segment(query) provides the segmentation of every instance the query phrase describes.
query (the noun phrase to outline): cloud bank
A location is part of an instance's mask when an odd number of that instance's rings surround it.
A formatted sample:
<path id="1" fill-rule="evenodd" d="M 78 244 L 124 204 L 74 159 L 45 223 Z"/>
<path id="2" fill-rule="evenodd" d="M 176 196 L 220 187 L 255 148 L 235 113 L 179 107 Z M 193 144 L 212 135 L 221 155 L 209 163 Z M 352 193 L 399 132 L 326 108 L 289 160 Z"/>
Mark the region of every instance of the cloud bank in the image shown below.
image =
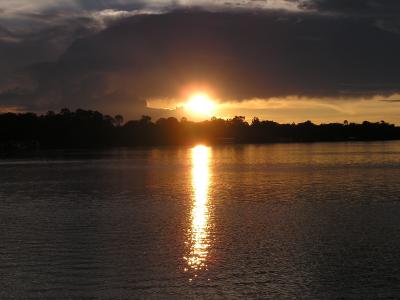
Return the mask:
<path id="1" fill-rule="evenodd" d="M 5 1 L 0 8 L 3 12 L 0 18 L 0 57 L 8 57 L 0 62 L 0 66 L 8 70 L 19 68 L 23 71 L 0 81 L 0 105 L 36 110 L 54 109 L 65 106 L 91 108 L 109 111 L 144 111 L 148 98 L 180 98 L 183 88 L 193 85 L 210 87 L 222 101 L 240 101 L 253 98 L 295 97 L 350 99 L 392 95 L 400 91 L 399 59 L 400 41 L 397 17 L 400 11 L 400 5 L 397 1 L 319 0 L 272 1 L 219 1 L 100 1 L 62 1 L 56 5 L 53 1 L 39 1 L 34 10 L 27 1 L 22 1 L 12 10 Z M 21 18 L 36 25 L 27 33 Z M 27 13 L 28 9 L 36 13 Z"/>

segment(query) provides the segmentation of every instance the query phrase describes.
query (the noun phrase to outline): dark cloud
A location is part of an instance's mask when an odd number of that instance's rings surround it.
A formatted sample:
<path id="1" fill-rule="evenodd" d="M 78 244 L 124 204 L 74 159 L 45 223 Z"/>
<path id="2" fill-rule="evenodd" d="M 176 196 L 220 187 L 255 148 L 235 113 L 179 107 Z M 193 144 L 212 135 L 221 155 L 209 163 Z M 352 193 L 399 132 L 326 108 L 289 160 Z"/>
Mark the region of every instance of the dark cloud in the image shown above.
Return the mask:
<path id="1" fill-rule="evenodd" d="M 0 43 L 12 43 L 17 41 L 18 40 L 16 36 L 11 31 L 6 28 L 2 26 L 0 26 Z"/>
<path id="2" fill-rule="evenodd" d="M 400 103 L 400 99 L 384 99 L 379 101 L 382 101 L 380 102 L 395 103 Z"/>
<path id="3" fill-rule="evenodd" d="M 27 0 L 21 0 L 16 3 L 11 0 L 4 0 L 0 5 L 0 67 L 2 71 L 0 75 L 0 91 L 3 77 L 8 77 L 8 72 L 33 63 L 56 60 L 58 56 L 62 54 L 71 43 L 75 40 L 102 30 L 121 19 L 130 16 L 138 14 L 161 13 L 152 4 L 145 1 L 120 0 L 98 1 L 68 1 L 64 0 L 56 1 L 45 0 L 38 2 Z"/>
<path id="4" fill-rule="evenodd" d="M 33 66 L 24 73 L 33 82 L 30 97 L 18 95 L 11 99 L 20 105 L 24 102 L 27 107 L 51 108 L 64 106 L 81 107 L 118 111 L 129 109 L 133 111 L 144 109 L 146 99 L 160 97 L 170 98 L 179 97 L 182 89 L 188 85 L 197 84 L 212 87 L 221 99 L 239 100 L 257 97 L 264 98 L 294 95 L 310 97 L 367 97 L 377 95 L 389 95 L 400 91 L 400 61 L 397 56 L 400 51 L 400 38 L 390 31 L 383 31 L 367 18 L 346 18 L 304 13 L 266 12 L 258 13 L 214 13 L 198 11 L 178 11 L 167 14 L 130 17 L 99 33 L 78 40 L 54 63 Z M 0 101 L 3 105 L 12 105 L 2 97 Z"/>
<path id="5" fill-rule="evenodd" d="M 132 1 L 119 1 L 113 0 L 93 1 L 83 0 L 79 0 L 75 2 L 77 2 L 79 7 L 83 9 L 91 11 L 95 11 L 107 9 L 127 10 L 127 11 L 143 9 L 148 7 L 150 2 L 152 1 L 144 1 L 140 0 Z"/>
<path id="6" fill-rule="evenodd" d="M 300 3 L 302 8 L 309 9 L 313 9 L 322 12 L 331 12 L 345 14 L 363 15 L 370 16 L 398 16 L 400 13 L 400 1 L 396 0 L 294 0 Z"/>
<path id="7" fill-rule="evenodd" d="M 13 32 L 9 30 L 0 28 L 0 68 L 2 72 L 0 74 L 0 91 L 3 90 L 13 72 L 20 70 L 27 66 L 38 62 L 55 61 L 65 50 L 71 43 L 77 39 L 93 33 L 92 25 L 92 21 L 84 18 L 75 18 L 72 20 L 53 24 L 52 26 L 46 27 L 36 32 Z"/>

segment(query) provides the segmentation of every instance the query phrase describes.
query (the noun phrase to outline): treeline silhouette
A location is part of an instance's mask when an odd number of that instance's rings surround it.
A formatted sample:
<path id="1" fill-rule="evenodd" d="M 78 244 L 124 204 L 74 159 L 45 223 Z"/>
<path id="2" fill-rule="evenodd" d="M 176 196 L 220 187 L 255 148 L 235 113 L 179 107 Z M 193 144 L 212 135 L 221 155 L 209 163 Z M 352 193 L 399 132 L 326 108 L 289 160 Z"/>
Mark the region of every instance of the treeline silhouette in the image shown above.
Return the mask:
<path id="1" fill-rule="evenodd" d="M 206 143 L 256 143 L 289 142 L 342 141 L 355 140 L 383 140 L 400 139 L 400 127 L 382 121 L 377 123 L 365 122 L 358 124 L 346 122 L 316 125 L 309 121 L 296 124 L 281 124 L 271 121 L 262 121 L 254 117 L 249 124 L 242 115 L 227 120 L 215 118 L 201 122 L 193 122 L 183 118 L 179 121 L 175 118 L 162 118 L 154 122 L 147 115 L 138 120 L 132 120 L 124 123 L 121 114 L 113 117 L 95 111 L 78 109 L 74 112 L 63 108 L 59 113 L 49 112 L 43 115 L 37 115 L 33 113 L 6 113 L 0 114 L 0 153 L 16 150 L 58 148 L 79 148 L 125 146 L 177 145 L 181 144 Z"/>

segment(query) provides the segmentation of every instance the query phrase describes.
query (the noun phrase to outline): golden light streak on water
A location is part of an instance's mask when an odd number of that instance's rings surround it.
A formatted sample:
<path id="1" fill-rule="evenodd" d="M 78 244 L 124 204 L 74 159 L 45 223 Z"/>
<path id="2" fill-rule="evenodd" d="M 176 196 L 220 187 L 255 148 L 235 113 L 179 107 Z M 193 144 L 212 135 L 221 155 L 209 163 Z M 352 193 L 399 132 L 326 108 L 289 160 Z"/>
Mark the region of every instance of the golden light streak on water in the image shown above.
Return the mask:
<path id="1" fill-rule="evenodd" d="M 190 244 L 190 254 L 185 258 L 187 262 L 187 267 L 184 271 L 190 271 L 207 270 L 207 260 L 208 250 L 210 246 L 209 231 L 209 184 L 210 180 L 209 163 L 211 152 L 210 148 L 205 146 L 197 146 L 192 149 L 192 177 L 193 199 L 193 205 L 191 213 L 191 221 L 190 234 L 188 243 Z"/>

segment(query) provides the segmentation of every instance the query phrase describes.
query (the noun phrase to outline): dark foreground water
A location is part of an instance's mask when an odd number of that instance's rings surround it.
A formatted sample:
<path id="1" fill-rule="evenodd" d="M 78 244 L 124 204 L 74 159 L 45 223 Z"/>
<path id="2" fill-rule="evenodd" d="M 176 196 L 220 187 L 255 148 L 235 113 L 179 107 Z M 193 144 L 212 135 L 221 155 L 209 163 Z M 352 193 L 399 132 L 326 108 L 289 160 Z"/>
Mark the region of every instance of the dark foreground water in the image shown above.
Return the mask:
<path id="1" fill-rule="evenodd" d="M 90 152 L 61 152 L 43 153 L 33 158 L 0 160 L 0 298 L 75 299 L 196 298 L 316 298 L 321 299 L 350 298 L 368 299 L 400 297 L 400 142 L 376 142 L 370 143 L 294 144 L 175 148 L 132 149 Z"/>

